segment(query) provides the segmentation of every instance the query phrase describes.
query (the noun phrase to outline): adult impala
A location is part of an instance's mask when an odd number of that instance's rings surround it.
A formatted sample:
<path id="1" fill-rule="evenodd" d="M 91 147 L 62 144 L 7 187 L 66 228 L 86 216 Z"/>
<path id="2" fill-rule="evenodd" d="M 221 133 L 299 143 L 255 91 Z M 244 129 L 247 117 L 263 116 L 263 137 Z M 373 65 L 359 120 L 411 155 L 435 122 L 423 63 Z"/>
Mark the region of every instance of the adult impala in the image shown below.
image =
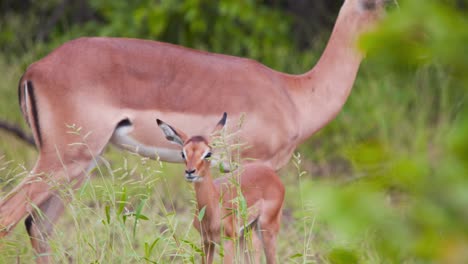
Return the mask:
<path id="1" fill-rule="evenodd" d="M 31 174 L 0 201 L 0 236 L 6 234 L 27 214 L 26 224 L 34 249 L 40 253 L 49 252 L 49 247 L 46 238 L 50 232 L 53 224 L 63 212 L 64 205 L 50 186 L 52 180 L 54 184 L 71 183 L 76 187 L 80 185 L 94 157 L 100 154 L 109 141 L 149 157 L 159 156 L 163 161 L 182 162 L 179 152 L 165 140 L 162 133 L 155 135 L 154 117 L 163 119 L 191 134 L 206 134 L 219 112 L 228 111 L 234 121 L 246 112 L 246 119 L 240 132 L 241 139 L 252 147 L 241 153 L 277 170 L 287 162 L 296 146 L 334 118 L 341 109 L 351 90 L 362 56 L 355 48 L 355 39 L 377 20 L 382 10 L 382 0 L 346 0 L 341 9 L 329 42 L 317 65 L 307 73 L 300 75 L 289 75 L 275 71 L 255 61 L 229 56 L 197 51 L 169 44 L 143 40 L 111 38 L 83 38 L 68 42 L 28 68 L 19 82 L 19 94 L 21 109 L 32 130 L 40 154 Z M 37 261 L 49 262 L 47 254 L 41 254 Z M 44 217 L 40 217 L 33 208 L 41 208 Z"/>
<path id="2" fill-rule="evenodd" d="M 158 119 L 157 122 L 168 140 L 182 147 L 182 156 L 185 162 L 185 176 L 186 180 L 194 183 L 198 212 L 205 211 L 201 222 L 196 215 L 193 226 L 200 232 L 203 242 L 204 257 L 208 264 L 213 262 L 215 245 L 224 242 L 224 263 L 232 263 L 235 251 L 234 242 L 243 242 L 244 228 L 252 228 L 253 247 L 257 252 L 262 246 L 268 264 L 276 263 L 276 240 L 280 225 L 281 213 L 285 192 L 283 184 L 273 169 L 263 164 L 253 163 L 243 166 L 242 171 L 238 176 L 213 179 L 210 172 L 210 159 L 212 155 L 211 139 L 204 136 L 194 136 L 190 137 L 184 132 Z M 247 205 L 245 220 L 237 215 L 243 213 L 238 210 L 239 196 L 238 191 L 240 191 Z M 222 129 L 226 122 L 226 112 L 215 128 L 214 133 Z M 258 251 L 256 258 L 258 263 Z M 228 238 L 223 241 L 222 237 Z"/>

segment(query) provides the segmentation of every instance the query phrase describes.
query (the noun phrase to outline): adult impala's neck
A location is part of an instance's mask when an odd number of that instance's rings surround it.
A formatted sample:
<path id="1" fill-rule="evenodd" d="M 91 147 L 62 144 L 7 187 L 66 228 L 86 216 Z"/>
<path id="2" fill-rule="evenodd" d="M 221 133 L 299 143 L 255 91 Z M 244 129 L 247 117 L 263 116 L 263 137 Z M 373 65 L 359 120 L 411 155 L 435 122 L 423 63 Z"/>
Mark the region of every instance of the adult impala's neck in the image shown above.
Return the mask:
<path id="1" fill-rule="evenodd" d="M 363 56 L 356 48 L 356 41 L 359 35 L 373 24 L 379 15 L 381 7 L 377 4 L 378 0 L 376 0 L 374 9 L 367 9 L 362 6 L 362 2 L 373 2 L 370 0 L 347 0 L 343 5 L 341 9 L 329 41 L 320 59 L 314 68 L 305 74 L 296 76 L 288 76 L 291 94 L 299 112 L 300 130 L 300 142 L 306 139 L 329 122 L 338 114 L 345 102 L 351 90 L 361 61 Z"/>
<path id="2" fill-rule="evenodd" d="M 205 169 L 203 180 L 200 182 L 195 182 L 194 184 L 196 196 L 198 210 L 200 210 L 204 207 L 206 207 L 205 211 L 205 215 L 203 219 L 211 219 L 219 214 L 219 209 L 220 211 L 219 205 L 220 195 L 214 183 L 210 171 L 209 173 L 209 168 Z"/>

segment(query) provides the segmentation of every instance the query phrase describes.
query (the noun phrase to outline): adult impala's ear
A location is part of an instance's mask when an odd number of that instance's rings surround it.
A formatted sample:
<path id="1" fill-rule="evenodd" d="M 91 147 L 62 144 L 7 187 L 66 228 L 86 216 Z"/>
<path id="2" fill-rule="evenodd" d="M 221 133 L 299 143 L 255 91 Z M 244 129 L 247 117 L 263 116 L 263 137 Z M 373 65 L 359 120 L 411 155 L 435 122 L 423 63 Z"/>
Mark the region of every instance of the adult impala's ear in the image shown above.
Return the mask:
<path id="1" fill-rule="evenodd" d="M 219 121 L 214 129 L 213 128 L 212 134 L 216 133 L 217 132 L 223 128 L 225 126 L 227 118 L 227 114 L 228 113 L 224 112 L 222 117 L 220 121 Z"/>
<path id="2" fill-rule="evenodd" d="M 156 119 L 156 121 L 158 125 L 161 129 L 165 135 L 166 139 L 172 143 L 182 146 L 184 145 L 184 143 L 188 138 L 188 136 L 183 132 L 179 130 L 172 127 L 161 120 L 160 119 Z"/>

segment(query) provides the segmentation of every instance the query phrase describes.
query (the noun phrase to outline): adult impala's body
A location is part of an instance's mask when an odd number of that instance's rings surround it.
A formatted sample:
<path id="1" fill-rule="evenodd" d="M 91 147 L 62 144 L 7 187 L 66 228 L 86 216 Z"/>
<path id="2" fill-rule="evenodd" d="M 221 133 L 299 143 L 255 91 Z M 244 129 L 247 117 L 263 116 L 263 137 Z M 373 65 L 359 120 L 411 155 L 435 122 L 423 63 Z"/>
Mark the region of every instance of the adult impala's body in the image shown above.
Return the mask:
<path id="1" fill-rule="evenodd" d="M 204 245 L 205 258 L 209 264 L 213 262 L 215 245 L 224 242 L 224 263 L 232 263 L 235 251 L 235 242 L 244 242 L 242 230 L 246 227 L 252 228 L 253 248 L 258 251 L 262 246 L 265 253 L 266 260 L 268 264 L 276 263 L 276 238 L 280 227 L 281 211 L 284 200 L 284 187 L 275 171 L 271 168 L 265 165 L 255 163 L 244 165 L 239 176 L 213 179 L 210 172 L 210 161 L 212 150 L 210 145 L 211 139 L 204 136 L 194 136 L 190 137 L 181 130 L 171 126 L 158 119 L 157 122 L 169 141 L 179 145 L 182 150 L 182 156 L 185 162 L 185 176 L 186 180 L 194 183 L 198 213 L 194 220 L 194 225 L 201 235 Z M 214 133 L 223 128 L 226 122 L 227 113 L 225 113 L 215 128 Z M 243 201 L 239 198 L 241 193 L 246 206 L 245 212 L 240 212 L 239 204 Z M 198 217 L 204 209 L 201 221 Z M 222 237 L 228 238 L 223 241 Z"/>
<path id="2" fill-rule="evenodd" d="M 45 252 L 49 250 L 45 238 L 52 226 L 63 210 L 63 204 L 50 187 L 51 180 L 55 184 L 72 183 L 75 187 L 79 186 L 94 157 L 99 154 L 110 140 L 121 146 L 151 157 L 157 154 L 165 161 L 182 162 L 176 150 L 165 141 L 163 135 L 154 133 L 155 123 L 151 122 L 156 117 L 166 120 L 192 134 L 205 134 L 219 112 L 228 111 L 234 121 L 244 112 L 246 117 L 240 136 L 245 143 L 254 147 L 245 151 L 243 155 L 275 169 L 279 168 L 287 162 L 296 146 L 334 118 L 344 104 L 353 84 L 362 57 L 355 49 L 355 41 L 358 35 L 375 21 L 381 11 L 381 0 L 346 0 L 341 10 L 328 45 L 317 65 L 310 71 L 302 75 L 290 75 L 277 72 L 251 60 L 197 51 L 159 42 L 129 39 L 103 38 L 83 38 L 66 43 L 41 60 L 31 65 L 20 80 L 19 94 L 22 111 L 32 130 L 39 152 L 39 157 L 31 175 L 0 202 L 0 227 L 4 235 L 25 216 L 29 214 L 26 223 L 36 252 Z M 45 218 L 37 217 L 31 204 L 37 205 L 44 213 Z M 42 257 L 38 260 L 48 261 L 47 257 Z"/>

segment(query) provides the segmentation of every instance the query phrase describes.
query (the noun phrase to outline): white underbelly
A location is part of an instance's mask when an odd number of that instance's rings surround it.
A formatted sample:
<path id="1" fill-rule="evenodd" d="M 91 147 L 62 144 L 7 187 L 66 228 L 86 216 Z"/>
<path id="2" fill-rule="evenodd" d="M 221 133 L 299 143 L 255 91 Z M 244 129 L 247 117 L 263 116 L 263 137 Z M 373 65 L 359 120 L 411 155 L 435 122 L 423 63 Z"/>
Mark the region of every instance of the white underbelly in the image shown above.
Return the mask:
<path id="1" fill-rule="evenodd" d="M 166 162 L 179 163 L 183 163 L 184 161 L 181 154 L 181 150 L 161 147 L 157 147 L 149 145 L 146 145 L 133 138 L 130 134 L 133 128 L 131 125 L 126 126 L 121 126 L 116 129 L 113 134 L 111 138 L 111 143 L 122 149 L 135 153 L 139 154 L 141 156 L 149 158 Z M 212 167 L 218 166 L 221 161 L 218 155 L 214 154 L 211 163 Z M 227 161 L 223 161 L 223 168 L 225 172 L 231 171 L 230 165 Z"/>
<path id="2" fill-rule="evenodd" d="M 132 125 L 128 126 L 122 126 L 117 128 L 114 132 L 111 138 L 111 142 L 118 147 L 140 155 L 146 157 L 167 162 L 179 163 L 183 162 L 180 152 L 180 150 L 153 146 L 144 144 L 140 142 L 131 136 L 130 133 L 132 130 Z"/>

